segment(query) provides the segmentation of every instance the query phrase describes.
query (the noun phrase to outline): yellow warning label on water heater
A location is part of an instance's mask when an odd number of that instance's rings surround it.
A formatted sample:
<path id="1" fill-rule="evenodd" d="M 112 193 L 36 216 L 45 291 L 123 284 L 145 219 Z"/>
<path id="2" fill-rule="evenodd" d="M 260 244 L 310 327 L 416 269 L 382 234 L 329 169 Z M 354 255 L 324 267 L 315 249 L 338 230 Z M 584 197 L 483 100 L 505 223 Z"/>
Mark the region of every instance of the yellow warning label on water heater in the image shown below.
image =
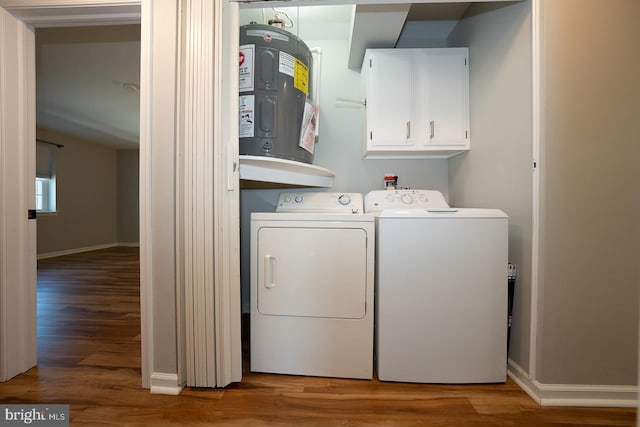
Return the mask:
<path id="1" fill-rule="evenodd" d="M 301 91 L 307 95 L 309 94 L 309 70 L 307 66 L 302 62 L 296 58 L 295 60 L 294 77 L 294 87 Z"/>

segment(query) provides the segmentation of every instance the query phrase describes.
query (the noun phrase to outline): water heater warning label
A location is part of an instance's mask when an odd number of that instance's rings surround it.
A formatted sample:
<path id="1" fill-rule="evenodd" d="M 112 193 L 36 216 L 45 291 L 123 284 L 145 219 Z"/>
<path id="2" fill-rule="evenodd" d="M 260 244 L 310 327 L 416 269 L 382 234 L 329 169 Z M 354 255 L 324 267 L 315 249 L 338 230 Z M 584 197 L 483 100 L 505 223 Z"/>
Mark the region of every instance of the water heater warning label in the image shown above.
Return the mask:
<path id="1" fill-rule="evenodd" d="M 309 70 L 307 66 L 303 63 L 297 59 L 295 61 L 294 83 L 294 87 L 308 95 L 309 91 Z"/>
<path id="2" fill-rule="evenodd" d="M 294 68 L 295 58 L 291 55 L 285 52 L 280 51 L 279 56 L 279 72 L 291 76 L 289 77 L 294 77 Z"/>
<path id="3" fill-rule="evenodd" d="M 309 92 L 309 69 L 304 63 L 288 53 L 280 51 L 279 60 L 279 72 L 293 77 L 294 81 L 294 87 L 307 95 Z"/>
<path id="4" fill-rule="evenodd" d="M 239 91 L 241 92 L 254 91 L 254 67 L 255 45 L 251 44 L 252 45 L 242 45 L 239 49 Z"/>
<path id="5" fill-rule="evenodd" d="M 249 138 L 254 137 L 254 119 L 255 103 L 255 99 L 254 95 L 244 95 L 239 97 L 239 138 Z"/>

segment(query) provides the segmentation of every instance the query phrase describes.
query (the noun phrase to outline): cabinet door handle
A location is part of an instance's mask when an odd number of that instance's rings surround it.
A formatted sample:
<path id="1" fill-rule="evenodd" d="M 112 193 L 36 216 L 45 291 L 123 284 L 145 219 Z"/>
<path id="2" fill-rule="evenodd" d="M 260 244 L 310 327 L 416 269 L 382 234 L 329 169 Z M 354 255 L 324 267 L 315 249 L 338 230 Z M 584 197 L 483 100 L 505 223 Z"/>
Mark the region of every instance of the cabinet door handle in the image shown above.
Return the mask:
<path id="1" fill-rule="evenodd" d="M 409 121 L 407 121 L 406 126 L 406 139 L 410 139 L 411 137 L 411 122 Z"/>
<path id="2" fill-rule="evenodd" d="M 429 124 L 430 124 L 430 139 L 433 139 L 435 135 L 435 123 L 432 119 Z"/>

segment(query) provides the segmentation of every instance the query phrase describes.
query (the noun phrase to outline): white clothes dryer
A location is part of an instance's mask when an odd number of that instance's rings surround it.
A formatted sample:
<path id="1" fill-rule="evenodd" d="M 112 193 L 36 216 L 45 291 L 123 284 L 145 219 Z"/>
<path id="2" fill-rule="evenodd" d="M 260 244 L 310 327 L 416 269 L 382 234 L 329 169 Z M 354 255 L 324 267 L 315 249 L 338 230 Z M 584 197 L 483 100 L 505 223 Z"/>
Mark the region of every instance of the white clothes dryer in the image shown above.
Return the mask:
<path id="1" fill-rule="evenodd" d="M 368 193 L 365 198 L 365 211 L 376 216 L 376 369 L 379 380 L 424 383 L 493 383 L 506 381 L 508 266 L 508 216 L 498 209 L 451 209 L 440 192 L 423 190 L 383 190 Z"/>
<path id="2" fill-rule="evenodd" d="M 250 350 L 252 371 L 300 375 L 370 379 L 373 375 L 373 347 L 374 217 L 363 213 L 363 199 L 360 193 L 281 193 L 275 213 L 252 213 L 251 218 L 251 309 Z"/>

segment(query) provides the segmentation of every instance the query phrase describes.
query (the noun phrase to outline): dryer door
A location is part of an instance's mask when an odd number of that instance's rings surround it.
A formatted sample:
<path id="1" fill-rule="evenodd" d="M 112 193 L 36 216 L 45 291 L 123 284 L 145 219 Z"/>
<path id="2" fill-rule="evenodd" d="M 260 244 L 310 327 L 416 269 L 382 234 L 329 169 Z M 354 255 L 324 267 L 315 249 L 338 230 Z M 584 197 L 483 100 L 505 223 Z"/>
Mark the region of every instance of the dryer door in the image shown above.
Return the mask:
<path id="1" fill-rule="evenodd" d="M 257 308 L 260 313 L 266 315 L 359 319 L 364 317 L 366 312 L 367 254 L 367 236 L 365 230 L 358 228 L 325 228 L 263 227 L 258 230 L 258 247 L 257 292 Z"/>

